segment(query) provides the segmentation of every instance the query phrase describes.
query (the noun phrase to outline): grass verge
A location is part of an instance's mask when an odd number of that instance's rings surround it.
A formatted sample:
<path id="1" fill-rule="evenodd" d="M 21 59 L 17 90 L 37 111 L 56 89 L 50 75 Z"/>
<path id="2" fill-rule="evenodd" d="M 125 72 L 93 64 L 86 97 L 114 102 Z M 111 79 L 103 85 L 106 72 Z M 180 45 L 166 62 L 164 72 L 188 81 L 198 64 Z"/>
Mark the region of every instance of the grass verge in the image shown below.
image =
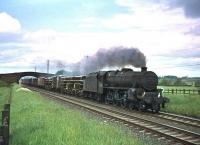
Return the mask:
<path id="1" fill-rule="evenodd" d="M 83 113 L 76 110 L 70 109 L 65 106 L 48 99 L 42 97 L 38 94 L 24 88 L 20 88 L 19 86 L 15 85 L 13 89 L 13 95 L 11 107 L 11 137 L 10 144 L 13 145 L 98 145 L 132 145 L 155 144 L 155 142 L 149 141 L 145 144 L 142 139 L 134 137 L 130 130 L 121 128 L 117 125 L 111 124 L 107 124 L 97 119 L 92 119 Z"/>
<path id="2" fill-rule="evenodd" d="M 163 95 L 167 97 L 171 100 L 170 101 L 163 110 L 164 111 L 170 112 L 172 113 L 184 115 L 194 117 L 200 118 L 200 96 L 198 95 L 189 95 L 173 94 L 165 94 Z"/>

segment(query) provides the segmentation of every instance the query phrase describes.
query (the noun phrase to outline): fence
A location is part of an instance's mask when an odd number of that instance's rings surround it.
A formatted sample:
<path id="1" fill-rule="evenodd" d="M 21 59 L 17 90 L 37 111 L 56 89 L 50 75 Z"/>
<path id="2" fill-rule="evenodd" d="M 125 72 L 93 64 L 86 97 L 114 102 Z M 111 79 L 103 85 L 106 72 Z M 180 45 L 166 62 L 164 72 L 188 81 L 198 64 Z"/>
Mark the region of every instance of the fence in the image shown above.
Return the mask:
<path id="1" fill-rule="evenodd" d="M 196 94 L 200 95 L 200 90 L 196 90 L 184 89 L 167 89 L 163 91 L 165 92 L 163 93 L 176 94 Z"/>
<path id="2" fill-rule="evenodd" d="M 10 92 L 10 95 L 8 99 L 8 103 L 5 103 L 3 107 L 2 114 L 2 120 L 0 128 L 0 145 L 9 145 L 9 134 L 10 130 L 9 132 L 10 120 L 10 107 L 11 97 L 12 89 Z"/>

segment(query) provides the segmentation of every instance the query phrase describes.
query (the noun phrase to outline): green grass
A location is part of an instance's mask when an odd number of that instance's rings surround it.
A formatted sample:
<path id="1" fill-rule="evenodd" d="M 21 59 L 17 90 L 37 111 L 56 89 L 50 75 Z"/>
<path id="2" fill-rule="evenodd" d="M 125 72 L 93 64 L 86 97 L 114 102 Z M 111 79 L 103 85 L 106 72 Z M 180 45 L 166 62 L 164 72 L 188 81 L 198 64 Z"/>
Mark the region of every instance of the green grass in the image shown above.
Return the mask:
<path id="1" fill-rule="evenodd" d="M 8 87 L 9 85 L 9 84 L 5 82 L 0 80 L 0 87 Z"/>
<path id="2" fill-rule="evenodd" d="M 4 109 L 3 108 L 3 104 L 7 103 L 7 100 L 10 94 L 10 88 L 8 87 L 0 87 L 0 110 Z"/>
<path id="3" fill-rule="evenodd" d="M 200 95 L 188 95 L 190 94 L 185 95 L 177 94 L 178 95 L 174 94 L 165 94 L 163 95 L 167 97 L 171 100 L 169 101 L 171 102 L 167 103 L 166 108 L 162 109 L 165 111 L 174 113 L 183 115 L 195 117 L 200 118 Z"/>
<path id="4" fill-rule="evenodd" d="M 138 138 L 132 134 L 132 132 L 128 129 L 123 128 L 113 123 L 107 123 L 95 117 L 89 117 L 87 113 L 84 113 L 70 108 L 57 102 L 48 99 L 40 96 L 39 94 L 32 92 L 28 90 L 15 85 L 13 89 L 14 95 L 12 99 L 11 110 L 11 134 L 10 145 L 131 145 L 156 144 L 152 139 L 147 141 L 149 143 L 144 143 L 144 138 Z"/>
<path id="5" fill-rule="evenodd" d="M 170 101 L 163 110 L 164 111 L 165 111 L 178 114 L 189 116 L 200 118 L 200 95 L 196 94 L 172 94 L 164 93 L 164 96 L 168 97 L 170 100 Z M 184 90 L 182 89 L 189 90 L 200 90 L 200 87 L 188 86 L 158 86 L 158 88 L 163 88 L 165 90 L 169 89 L 173 89 Z"/>

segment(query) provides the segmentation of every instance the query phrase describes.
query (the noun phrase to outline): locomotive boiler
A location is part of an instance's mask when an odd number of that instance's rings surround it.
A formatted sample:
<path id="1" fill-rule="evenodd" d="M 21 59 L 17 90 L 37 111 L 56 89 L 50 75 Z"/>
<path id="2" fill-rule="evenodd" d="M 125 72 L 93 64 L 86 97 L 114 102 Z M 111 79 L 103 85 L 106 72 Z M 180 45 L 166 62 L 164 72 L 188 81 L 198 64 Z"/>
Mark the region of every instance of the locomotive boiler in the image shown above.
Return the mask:
<path id="1" fill-rule="evenodd" d="M 131 87 L 137 88 L 139 87 L 149 91 L 154 90 L 157 88 L 158 83 L 158 79 L 157 75 L 153 72 L 151 71 L 147 71 L 147 69 L 148 68 L 144 67 L 142 69 L 141 67 L 141 72 L 137 72 L 132 70 L 133 69 L 127 69 L 125 68 L 120 71 L 109 71 L 106 75 L 106 83 L 110 86 L 117 87 L 121 87 L 121 86 L 130 88 Z"/>

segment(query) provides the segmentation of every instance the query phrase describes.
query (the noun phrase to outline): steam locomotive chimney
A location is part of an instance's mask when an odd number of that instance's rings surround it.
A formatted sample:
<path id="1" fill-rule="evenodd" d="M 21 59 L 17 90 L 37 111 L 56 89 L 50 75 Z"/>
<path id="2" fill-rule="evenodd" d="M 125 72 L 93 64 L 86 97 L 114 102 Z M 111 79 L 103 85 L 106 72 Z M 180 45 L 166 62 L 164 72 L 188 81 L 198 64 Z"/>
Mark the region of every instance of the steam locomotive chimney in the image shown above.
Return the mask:
<path id="1" fill-rule="evenodd" d="M 147 67 L 141 67 L 141 72 L 143 72 L 147 71 Z"/>

